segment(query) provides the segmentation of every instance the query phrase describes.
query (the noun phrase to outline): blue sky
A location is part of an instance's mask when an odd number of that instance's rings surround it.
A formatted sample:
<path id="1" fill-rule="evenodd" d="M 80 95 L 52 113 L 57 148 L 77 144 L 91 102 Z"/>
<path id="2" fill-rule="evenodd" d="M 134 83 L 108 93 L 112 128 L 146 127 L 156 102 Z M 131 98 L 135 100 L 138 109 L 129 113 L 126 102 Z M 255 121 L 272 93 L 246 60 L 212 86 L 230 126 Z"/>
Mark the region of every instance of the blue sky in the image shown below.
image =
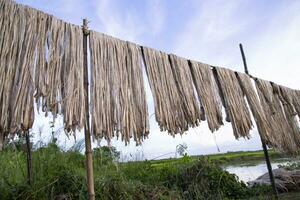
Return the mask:
<path id="1" fill-rule="evenodd" d="M 81 26 L 83 17 L 91 21 L 89 25 L 91 29 L 112 35 L 121 39 L 135 42 L 144 46 L 148 46 L 184 57 L 218 66 L 226 67 L 238 71 L 243 71 L 243 67 L 238 44 L 243 43 L 248 62 L 249 70 L 252 75 L 278 83 L 292 88 L 299 89 L 300 81 L 299 77 L 300 71 L 300 44 L 299 40 L 300 30 L 300 1 L 288 0 L 217 0 L 213 1 L 189 0 L 84 0 L 18 0 L 16 1 L 44 11 L 64 20 Z M 116 141 L 112 143 L 126 154 L 134 155 L 141 152 L 149 159 L 168 153 L 174 152 L 177 144 L 185 142 L 188 146 L 189 154 L 198 154 L 217 153 L 217 145 L 221 152 L 237 150 L 248 150 L 261 149 L 261 144 L 255 128 L 252 132 L 252 138 L 248 140 L 241 139 L 237 142 L 234 138 L 229 123 L 215 134 L 210 133 L 205 122 L 201 124 L 199 128 L 193 129 L 186 135 L 173 138 L 164 133 L 159 132 L 154 117 L 150 117 L 151 131 L 149 139 L 140 147 L 135 147 L 134 143 L 126 147 L 120 142 Z M 40 129 L 44 134 L 43 139 L 50 137 L 47 133 L 49 129 L 48 119 L 38 116 L 32 131 L 36 133 Z M 73 144 L 73 139 L 60 136 L 60 142 L 69 146 Z M 150 113 L 153 113 L 153 104 L 150 92 L 147 85 L 148 102 L 150 106 Z M 63 122 L 59 118 L 56 123 L 56 129 L 61 128 Z M 82 138 L 82 134 L 78 133 L 77 138 Z M 170 154 L 165 157 L 174 155 Z"/>

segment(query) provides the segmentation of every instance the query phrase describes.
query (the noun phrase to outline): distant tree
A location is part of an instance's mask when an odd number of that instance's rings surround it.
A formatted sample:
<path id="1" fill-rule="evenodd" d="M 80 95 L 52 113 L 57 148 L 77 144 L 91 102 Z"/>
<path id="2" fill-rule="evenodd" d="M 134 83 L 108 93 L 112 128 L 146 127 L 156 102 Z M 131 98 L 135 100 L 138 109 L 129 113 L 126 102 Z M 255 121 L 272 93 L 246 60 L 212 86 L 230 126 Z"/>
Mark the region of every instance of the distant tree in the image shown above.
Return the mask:
<path id="1" fill-rule="evenodd" d="M 49 122 L 50 127 L 51 131 L 51 139 L 50 143 L 52 143 L 56 144 L 58 139 L 57 139 L 56 135 L 58 135 L 55 131 L 55 120 L 53 117 L 53 120 Z"/>
<path id="2" fill-rule="evenodd" d="M 186 143 L 181 143 L 183 144 L 178 144 L 176 147 L 176 158 L 178 153 L 181 157 L 182 156 L 185 155 L 188 147 Z"/>
<path id="3" fill-rule="evenodd" d="M 111 147 L 107 146 L 101 146 L 103 147 L 94 148 L 93 152 L 94 156 L 96 159 L 100 159 L 102 163 L 105 162 L 103 163 L 111 162 L 119 160 L 120 156 L 120 151 L 116 151 L 118 150 L 114 147 L 112 145 Z"/>

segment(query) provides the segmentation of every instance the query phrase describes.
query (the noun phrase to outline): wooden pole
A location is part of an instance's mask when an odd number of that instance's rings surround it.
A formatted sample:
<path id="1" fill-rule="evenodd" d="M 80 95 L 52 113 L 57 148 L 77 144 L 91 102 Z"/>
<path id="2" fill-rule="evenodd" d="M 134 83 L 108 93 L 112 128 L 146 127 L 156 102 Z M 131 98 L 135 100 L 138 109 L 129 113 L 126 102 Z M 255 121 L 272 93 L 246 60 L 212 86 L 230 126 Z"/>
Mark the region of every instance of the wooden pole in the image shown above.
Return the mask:
<path id="1" fill-rule="evenodd" d="M 5 137 L 6 133 L 0 133 L 0 151 L 2 151 L 4 147 L 5 143 Z"/>
<path id="2" fill-rule="evenodd" d="M 243 48 L 242 44 L 239 44 L 240 49 L 243 61 L 244 69 L 245 72 L 248 76 L 249 74 L 249 73 L 247 65 L 246 59 Z"/>
<path id="3" fill-rule="evenodd" d="M 272 168 L 270 161 L 267 147 L 265 142 L 259 131 L 258 130 L 262 145 L 262 147 L 264 152 L 265 160 L 267 165 L 269 176 L 273 191 L 276 197 L 278 198 L 278 192 L 276 188 L 275 181 L 273 173 Z M 242 57 L 244 66 L 244 70 L 247 75 L 249 75 L 249 73 L 247 65 L 246 59 L 243 48 L 242 44 L 239 44 L 240 50 Z"/>
<path id="4" fill-rule="evenodd" d="M 89 33 L 88 27 L 88 23 L 87 19 L 83 19 L 83 27 L 82 25 L 83 33 L 83 55 L 84 61 L 83 59 L 84 75 L 84 79 L 85 99 L 85 110 L 86 114 L 85 129 L 85 145 L 86 153 L 85 151 L 86 157 L 86 161 L 87 179 L 87 183 L 89 200 L 95 200 L 94 182 L 93 169 L 92 147 L 91 142 L 91 138 L 89 118 L 89 93 L 88 72 L 88 63 L 87 56 L 88 52 L 87 45 L 87 41 Z"/>
<path id="5" fill-rule="evenodd" d="M 26 131 L 25 134 L 26 142 L 26 146 L 27 150 L 26 148 L 27 158 L 27 181 L 30 186 L 32 182 L 32 158 L 31 149 L 30 138 L 29 131 Z"/>

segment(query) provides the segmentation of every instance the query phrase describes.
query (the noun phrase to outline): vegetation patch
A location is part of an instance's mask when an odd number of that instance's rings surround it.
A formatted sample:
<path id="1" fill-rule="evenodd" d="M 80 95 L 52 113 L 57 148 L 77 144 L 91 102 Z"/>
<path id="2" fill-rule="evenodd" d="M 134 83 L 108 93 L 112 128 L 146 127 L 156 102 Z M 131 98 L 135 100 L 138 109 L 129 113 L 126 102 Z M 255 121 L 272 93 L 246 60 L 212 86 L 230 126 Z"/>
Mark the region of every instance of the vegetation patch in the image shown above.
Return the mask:
<path id="1" fill-rule="evenodd" d="M 215 160 L 204 156 L 195 158 L 186 155 L 180 159 L 163 161 L 146 161 L 122 163 L 117 162 L 120 154 L 113 148 L 103 147 L 101 148 L 96 148 L 93 153 L 94 159 L 94 170 L 96 199 L 104 200 L 117 199 L 176 199 L 180 200 L 195 199 L 247 199 L 254 196 L 258 197 L 263 194 L 270 194 L 270 187 L 258 187 L 249 189 L 246 184 L 238 180 L 237 176 L 223 170 Z M 0 155 L 0 200 L 13 199 L 31 199 L 35 200 L 70 199 L 87 199 L 87 193 L 85 173 L 85 160 L 84 155 L 75 149 L 68 151 L 62 151 L 55 143 L 51 143 L 46 146 L 33 151 L 33 178 L 32 185 L 27 185 L 26 164 L 26 155 L 18 145 L 13 148 L 7 147 Z"/>

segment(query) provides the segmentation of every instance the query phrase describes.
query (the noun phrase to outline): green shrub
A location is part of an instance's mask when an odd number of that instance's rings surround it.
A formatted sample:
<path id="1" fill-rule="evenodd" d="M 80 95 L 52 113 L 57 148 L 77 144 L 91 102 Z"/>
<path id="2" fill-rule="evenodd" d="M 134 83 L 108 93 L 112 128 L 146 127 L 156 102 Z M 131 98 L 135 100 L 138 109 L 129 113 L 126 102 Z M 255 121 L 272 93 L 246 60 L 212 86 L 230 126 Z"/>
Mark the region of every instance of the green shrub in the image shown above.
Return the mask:
<path id="1" fill-rule="evenodd" d="M 263 193 L 269 193 L 269 188 L 256 187 L 249 190 L 244 183 L 238 181 L 237 177 L 221 169 L 218 165 L 203 156 L 197 161 L 188 156 L 172 161 L 147 161 L 139 162 L 117 163 L 114 158 L 118 155 L 113 155 L 111 150 L 103 149 L 96 149 L 94 153 L 94 164 L 95 192 L 97 200 L 125 199 L 140 200 L 148 199 L 159 200 L 170 199 L 174 200 L 193 199 L 241 199 L 253 196 L 258 196 Z M 87 199 L 86 175 L 85 166 L 85 156 L 78 151 L 72 151 L 64 152 L 56 145 L 52 143 L 47 146 L 35 150 L 32 155 L 33 177 L 32 185 L 28 186 L 26 178 L 26 154 L 22 151 L 18 149 L 9 148 L 0 153 L 0 200 L 21 199 L 36 200 L 71 199 L 82 200 Z"/>
<path id="2" fill-rule="evenodd" d="M 182 193 L 183 197 L 186 199 L 227 199 L 225 198 L 234 199 L 240 199 L 245 197 L 247 189 L 246 185 L 242 182 L 240 182 L 236 176 L 225 171 L 217 165 L 209 160 L 205 158 L 200 158 L 200 160 L 189 166 L 184 166 L 177 175 L 171 176 L 170 180 L 170 184 L 173 183 L 173 186 L 178 188 Z"/>

